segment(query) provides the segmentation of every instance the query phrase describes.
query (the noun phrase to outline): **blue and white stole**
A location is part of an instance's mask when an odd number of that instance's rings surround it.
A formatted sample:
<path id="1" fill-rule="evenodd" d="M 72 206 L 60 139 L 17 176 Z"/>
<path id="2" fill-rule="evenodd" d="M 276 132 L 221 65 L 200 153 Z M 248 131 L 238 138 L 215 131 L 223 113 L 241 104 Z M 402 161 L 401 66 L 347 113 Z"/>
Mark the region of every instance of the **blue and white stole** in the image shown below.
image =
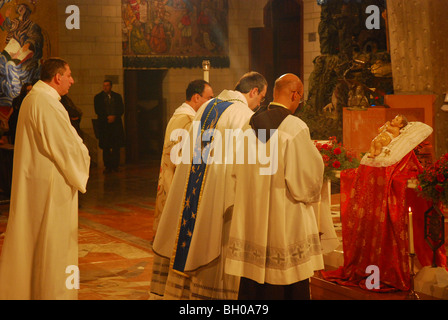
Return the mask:
<path id="1" fill-rule="evenodd" d="M 174 255 L 173 269 L 180 272 L 184 271 L 194 230 L 196 220 L 207 170 L 207 161 L 210 151 L 213 134 L 219 119 L 224 112 L 235 100 L 224 101 L 214 97 L 209 103 L 205 109 L 201 118 L 201 124 L 198 128 L 198 133 L 194 136 L 196 139 L 194 146 L 193 160 L 190 168 L 190 172 L 183 201 L 182 214 L 179 222 L 177 243 Z M 203 136 L 203 134 L 207 134 L 207 137 Z"/>

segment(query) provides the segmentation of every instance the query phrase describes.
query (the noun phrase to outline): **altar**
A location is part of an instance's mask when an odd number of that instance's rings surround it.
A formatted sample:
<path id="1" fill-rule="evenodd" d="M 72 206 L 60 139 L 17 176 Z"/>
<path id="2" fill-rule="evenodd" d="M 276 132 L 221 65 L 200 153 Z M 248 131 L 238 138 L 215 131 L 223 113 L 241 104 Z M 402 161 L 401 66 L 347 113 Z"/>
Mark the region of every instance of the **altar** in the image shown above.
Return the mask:
<path id="1" fill-rule="evenodd" d="M 364 153 L 368 151 L 372 140 L 377 134 L 377 130 L 387 121 L 391 120 L 398 114 L 404 115 L 408 121 L 419 121 L 428 125 L 433 128 L 434 126 L 434 120 L 433 109 L 436 96 L 432 95 L 386 95 L 384 99 L 384 105 L 380 106 L 373 106 L 362 111 L 350 110 L 346 108 L 343 109 L 343 144 L 349 149 L 359 154 Z M 430 157 L 429 161 L 434 157 L 434 152 L 432 146 L 434 146 L 434 135 L 432 135 L 426 140 L 430 148 L 424 151 L 426 157 Z"/>
<path id="2" fill-rule="evenodd" d="M 369 275 L 367 268 L 372 265 L 380 268 L 381 284 L 380 292 L 406 291 L 410 289 L 409 242 L 409 210 L 413 211 L 413 225 L 414 245 L 419 267 L 431 266 L 434 254 L 424 239 L 424 214 L 432 204 L 419 197 L 414 187 L 409 182 L 422 170 L 421 159 L 417 157 L 413 149 L 425 141 L 429 147 L 423 155 L 428 160 L 434 159 L 434 136 L 431 130 L 423 134 L 421 140 L 412 139 L 411 143 L 404 139 L 400 145 L 396 145 L 401 154 L 393 154 L 391 158 L 383 149 L 382 159 L 377 163 L 362 154 L 368 152 L 371 140 L 377 135 L 379 127 L 399 114 L 404 115 L 415 127 L 408 130 L 421 127 L 423 131 L 427 127 L 434 128 L 433 111 L 435 96 L 400 95 L 402 96 L 385 96 L 385 106 L 375 106 L 362 111 L 343 109 L 343 143 L 346 148 L 358 153 L 361 159 L 361 167 L 342 171 L 340 177 L 341 185 L 339 207 L 341 229 L 337 232 L 343 245 L 326 257 L 327 261 L 337 270 L 325 270 L 322 274 L 324 279 L 347 286 L 353 286 L 369 289 L 366 285 L 366 279 Z M 444 246 L 436 252 L 437 265 L 446 271 L 446 255 Z"/>

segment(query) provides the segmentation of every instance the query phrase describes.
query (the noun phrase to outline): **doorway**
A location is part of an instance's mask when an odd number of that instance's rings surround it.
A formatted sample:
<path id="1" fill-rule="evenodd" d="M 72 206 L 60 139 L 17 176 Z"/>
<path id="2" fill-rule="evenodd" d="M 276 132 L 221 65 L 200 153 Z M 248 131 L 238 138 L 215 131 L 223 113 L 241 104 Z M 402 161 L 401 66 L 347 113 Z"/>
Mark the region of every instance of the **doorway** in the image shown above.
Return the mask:
<path id="1" fill-rule="evenodd" d="M 124 75 L 125 83 L 124 81 L 125 103 L 126 108 L 125 115 L 126 139 L 126 163 L 137 163 L 160 159 L 163 147 L 164 130 L 165 124 L 164 125 L 165 100 L 163 97 L 163 80 L 167 72 L 165 68 L 155 70 L 125 70 Z"/>
<path id="2" fill-rule="evenodd" d="M 252 28 L 249 29 L 249 58 L 250 70 L 257 71 L 264 75 L 268 83 L 269 88 L 266 97 L 266 101 L 272 101 L 272 90 L 275 80 L 284 73 L 295 73 L 299 78 L 303 79 L 303 0 L 269 0 L 264 8 L 264 27 Z"/>

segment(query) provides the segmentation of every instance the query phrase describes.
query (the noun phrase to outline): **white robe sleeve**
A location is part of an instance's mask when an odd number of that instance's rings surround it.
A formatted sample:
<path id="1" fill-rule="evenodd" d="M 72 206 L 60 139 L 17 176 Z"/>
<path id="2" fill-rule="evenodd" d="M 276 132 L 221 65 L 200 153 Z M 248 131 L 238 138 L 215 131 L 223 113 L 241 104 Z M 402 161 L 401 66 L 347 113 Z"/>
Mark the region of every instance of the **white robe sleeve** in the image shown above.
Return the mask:
<path id="1" fill-rule="evenodd" d="M 320 201 L 321 187 L 322 189 L 324 166 L 322 157 L 310 138 L 309 129 L 305 127 L 299 129 L 296 135 L 287 140 L 285 154 L 285 176 L 287 188 L 291 196 L 296 201 L 308 204 Z"/>
<path id="2" fill-rule="evenodd" d="M 42 100 L 37 103 L 45 103 L 49 106 L 45 108 L 40 108 L 40 112 L 36 112 L 34 116 L 36 130 L 41 133 L 40 136 L 42 140 L 43 152 L 47 154 L 48 158 L 52 160 L 69 185 L 83 193 L 86 192 L 87 181 L 89 177 L 90 157 L 86 147 L 69 120 L 68 114 L 61 104 L 59 107 L 59 102 L 45 101 Z"/>

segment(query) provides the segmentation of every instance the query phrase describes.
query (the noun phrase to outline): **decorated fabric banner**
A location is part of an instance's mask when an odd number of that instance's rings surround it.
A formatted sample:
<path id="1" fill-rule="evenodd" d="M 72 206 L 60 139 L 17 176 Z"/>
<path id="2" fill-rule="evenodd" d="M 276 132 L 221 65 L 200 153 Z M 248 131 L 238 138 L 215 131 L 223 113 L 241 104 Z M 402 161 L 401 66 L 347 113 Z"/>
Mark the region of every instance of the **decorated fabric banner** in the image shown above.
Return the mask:
<path id="1" fill-rule="evenodd" d="M 185 67 L 190 68 L 201 67 L 203 58 L 209 60 L 214 68 L 229 67 L 228 48 L 228 33 L 227 29 L 228 7 L 227 0 L 122 0 L 123 54 L 123 64 L 126 69 L 135 68 L 139 69 L 154 68 L 178 68 Z"/>
<path id="2" fill-rule="evenodd" d="M 51 53 L 51 43 L 58 42 L 53 38 L 57 36 L 57 19 L 49 19 L 57 9 L 57 2 L 53 1 L 40 2 L 37 0 L 0 0 L 0 110 L 8 109 L 12 106 L 14 98 L 18 97 L 23 86 L 28 83 L 33 83 L 39 80 L 41 60 Z M 46 30 L 51 30 L 53 34 L 48 34 Z"/>

